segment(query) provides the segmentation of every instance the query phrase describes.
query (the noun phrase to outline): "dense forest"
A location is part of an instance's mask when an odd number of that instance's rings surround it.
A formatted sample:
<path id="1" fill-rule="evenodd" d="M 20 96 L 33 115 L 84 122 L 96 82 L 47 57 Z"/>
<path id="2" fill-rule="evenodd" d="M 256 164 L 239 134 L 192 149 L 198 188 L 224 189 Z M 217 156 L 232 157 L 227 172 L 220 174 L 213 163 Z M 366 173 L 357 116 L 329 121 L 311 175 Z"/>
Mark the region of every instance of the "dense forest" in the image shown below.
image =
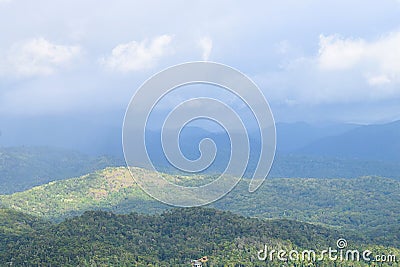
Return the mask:
<path id="1" fill-rule="evenodd" d="M 110 167 L 94 172 L 90 171 L 109 165 L 119 165 L 107 157 L 94 159 L 80 165 L 73 163 L 87 160 L 86 156 L 72 153 L 67 156 L 64 151 L 32 150 L 23 147 L 22 151 L 9 149 L 0 151 L 2 165 L 0 182 L 15 184 L 12 188 L 2 187 L 0 198 L 0 266 L 190 266 L 190 261 L 207 255 L 209 259 L 205 266 L 397 266 L 398 262 L 333 261 L 328 260 L 312 262 L 302 259 L 282 261 L 276 260 L 261 260 L 257 258 L 258 252 L 267 246 L 269 250 L 315 250 L 319 252 L 329 247 L 335 248 L 338 238 L 346 238 L 350 249 L 371 250 L 374 255 L 395 255 L 398 261 L 400 244 L 400 180 L 375 176 L 328 178 L 268 178 L 258 192 L 248 193 L 249 179 L 243 179 L 234 190 L 222 199 L 204 208 L 176 209 L 156 201 L 140 190 L 126 167 Z M 178 184 L 187 185 L 203 184 L 212 180 L 216 176 L 206 174 L 193 176 L 173 175 L 162 172 L 164 178 Z M 324 162 L 305 157 L 301 159 L 317 166 L 316 170 L 325 168 Z M 288 160 L 286 164 L 294 164 L 291 168 L 301 169 L 294 161 Z M 12 177 L 20 177 L 20 183 L 6 180 Z M 11 193 L 25 187 L 30 189 L 20 192 Z M 146 171 L 146 175 L 159 175 L 154 172 Z M 76 178 L 66 178 L 70 174 L 75 174 Z M 140 169 L 132 169 L 134 177 L 135 171 L 144 172 Z M 37 162 L 51 162 L 42 166 Z M 86 169 L 89 173 L 78 177 Z M 63 168 L 63 164 L 76 167 Z M 328 166 L 337 164 L 332 160 Z M 303 165 L 304 172 L 310 171 Z"/>
<path id="2" fill-rule="evenodd" d="M 264 261 L 258 258 L 258 252 L 266 245 L 271 249 L 302 250 L 306 249 L 318 251 L 330 247 L 336 248 L 336 241 L 345 235 L 351 249 L 364 249 L 369 240 L 364 237 L 338 231 L 315 225 L 287 220 L 262 220 L 254 218 L 247 218 L 227 212 L 203 208 L 178 208 L 156 215 L 146 215 L 135 213 L 120 215 L 103 211 L 91 211 L 77 217 L 70 218 L 58 224 L 51 223 L 6 209 L 1 209 L 0 230 L 0 262 L 15 266 L 190 266 L 190 260 L 206 256 L 210 259 L 205 266 L 283 266 L 310 266 L 307 260 L 302 260 L 281 262 L 277 259 Z M 326 259 L 311 266 L 376 266 L 366 262 L 330 261 Z M 374 253 L 398 255 L 398 249 L 375 245 L 367 245 Z M 385 264 L 378 266 L 396 266 Z"/>

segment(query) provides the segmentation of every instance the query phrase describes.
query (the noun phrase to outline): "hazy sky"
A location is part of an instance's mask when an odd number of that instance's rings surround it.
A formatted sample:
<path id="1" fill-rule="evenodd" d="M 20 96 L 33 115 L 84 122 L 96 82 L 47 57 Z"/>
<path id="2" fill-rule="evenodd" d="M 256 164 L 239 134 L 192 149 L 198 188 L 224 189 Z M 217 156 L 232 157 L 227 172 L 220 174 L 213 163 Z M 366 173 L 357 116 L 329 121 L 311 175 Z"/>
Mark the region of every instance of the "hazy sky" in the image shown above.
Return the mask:
<path id="1" fill-rule="evenodd" d="M 21 118 L 55 116 L 102 116 L 106 114 L 122 114 L 137 87 L 153 74 L 171 65 L 194 60 L 210 60 L 230 65 L 242 71 L 254 80 L 265 93 L 277 121 L 331 121 L 373 123 L 400 119 L 400 0 L 320 1 L 153 1 L 0 0 L 0 118 Z"/>

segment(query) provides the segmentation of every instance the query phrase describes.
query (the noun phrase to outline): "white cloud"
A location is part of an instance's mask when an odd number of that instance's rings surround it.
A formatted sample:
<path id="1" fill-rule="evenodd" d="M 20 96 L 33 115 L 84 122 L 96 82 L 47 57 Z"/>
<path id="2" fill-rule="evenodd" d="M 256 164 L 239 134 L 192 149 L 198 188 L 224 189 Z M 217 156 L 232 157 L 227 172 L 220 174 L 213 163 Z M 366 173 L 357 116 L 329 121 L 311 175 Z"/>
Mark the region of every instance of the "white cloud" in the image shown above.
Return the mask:
<path id="1" fill-rule="evenodd" d="M 320 35 L 318 63 L 321 69 L 326 70 L 344 70 L 352 68 L 362 60 L 366 53 L 366 45 L 365 41 L 361 40 L 343 39 L 336 35 L 332 35 L 328 36 Z"/>
<path id="2" fill-rule="evenodd" d="M 212 39 L 208 37 L 204 37 L 199 40 L 199 45 L 202 50 L 202 60 L 207 61 L 208 61 L 210 55 L 212 50 L 213 45 L 212 40 Z"/>
<path id="3" fill-rule="evenodd" d="M 49 75 L 55 72 L 57 68 L 67 64 L 80 53 L 80 46 L 57 45 L 50 42 L 43 38 L 36 38 L 21 42 L 13 45 L 5 57 L 4 63 L 1 67 L 3 73 L 25 76 L 45 75 Z"/>
<path id="4" fill-rule="evenodd" d="M 378 85 L 400 82 L 400 32 L 393 32 L 373 41 L 368 41 L 361 39 L 342 38 L 336 35 L 324 36 L 320 35 L 320 47 L 317 61 L 321 70 L 327 71 L 336 70 L 340 71 L 345 70 L 359 70 L 367 79 L 368 84 L 375 86 Z"/>
<path id="5" fill-rule="evenodd" d="M 272 101 L 284 106 L 299 107 L 325 105 L 351 105 L 363 103 L 382 103 L 386 101 L 390 102 L 400 99 L 400 32 L 391 32 L 373 40 L 357 38 L 343 38 L 338 35 L 320 36 L 319 41 L 319 51 L 315 56 L 305 57 L 298 57 L 285 64 L 281 71 L 265 73 L 255 78 L 260 81 L 262 87 L 266 88 L 268 95 Z"/>
<path id="6" fill-rule="evenodd" d="M 168 52 L 168 47 L 172 39 L 171 35 L 162 35 L 155 38 L 148 42 L 148 40 L 144 40 L 140 42 L 133 41 L 128 43 L 118 45 L 113 49 L 111 53 L 108 57 L 104 57 L 100 59 L 100 63 L 112 70 L 124 72 L 136 71 L 150 68 L 154 66 L 158 60 Z"/>

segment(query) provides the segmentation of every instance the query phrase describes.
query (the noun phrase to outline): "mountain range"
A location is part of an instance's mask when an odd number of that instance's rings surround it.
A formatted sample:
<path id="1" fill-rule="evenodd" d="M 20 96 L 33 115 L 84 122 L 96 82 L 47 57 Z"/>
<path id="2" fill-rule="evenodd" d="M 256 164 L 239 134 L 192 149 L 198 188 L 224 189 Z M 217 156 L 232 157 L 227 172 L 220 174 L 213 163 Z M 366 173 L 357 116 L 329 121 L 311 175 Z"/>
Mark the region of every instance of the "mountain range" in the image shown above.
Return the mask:
<path id="1" fill-rule="evenodd" d="M 300 154 L 326 156 L 345 159 L 356 159 L 382 161 L 390 161 L 398 163 L 400 162 L 400 121 L 395 121 L 395 122 L 379 125 L 369 125 L 357 127 L 338 135 L 322 138 L 312 142 L 296 150 L 296 153 Z"/>
<path id="2" fill-rule="evenodd" d="M 286 123 L 280 122 L 276 123 L 277 137 L 277 151 L 282 154 L 290 154 L 314 156 L 321 156 L 330 158 L 357 159 L 376 161 L 396 161 L 400 160 L 399 151 L 400 121 L 394 121 L 389 123 L 365 125 L 346 123 L 308 123 L 302 122 Z M 122 158 L 122 147 L 121 143 L 122 125 L 115 124 L 107 124 L 97 121 L 90 122 L 77 120 L 62 120 L 49 117 L 41 120 L 30 119 L 17 124 L 10 121 L 4 121 L 0 128 L 0 147 L 37 146 L 57 147 L 78 151 L 84 154 L 99 156 L 105 155 Z M 226 134 L 219 132 L 212 132 L 208 130 L 192 127 L 188 127 L 184 134 L 185 143 L 189 144 L 203 136 L 211 136 L 216 139 L 216 143 L 225 143 Z M 258 140 L 254 137 L 256 131 L 249 129 L 251 140 L 256 150 Z M 122 118 L 112 118 L 108 121 L 122 121 Z M 150 131 L 150 135 L 156 135 L 160 133 Z M 198 151 L 192 151 L 193 156 L 197 155 Z"/>
<path id="3" fill-rule="evenodd" d="M 313 126 L 305 123 L 283 124 L 277 124 L 277 150 L 274 162 L 268 177 L 334 178 L 354 178 L 371 175 L 400 179 L 400 120 L 389 124 L 363 126 L 351 124 Z M 116 156 L 105 155 L 97 156 L 71 150 L 60 148 L 38 146 L 24 146 L 22 147 L 0 147 L 0 194 L 8 194 L 28 189 L 34 186 L 53 181 L 82 175 L 102 168 L 126 165 L 122 155 Z M 189 159 L 195 159 L 199 156 L 198 143 L 205 138 L 211 138 L 215 142 L 218 149 L 217 157 L 210 168 L 206 169 L 205 174 L 214 174 L 223 171 L 229 162 L 230 150 L 229 138 L 226 133 L 212 132 L 198 128 L 188 127 L 182 133 L 180 141 L 182 153 Z M 159 132 L 153 131 L 148 133 L 148 138 L 153 141 L 147 145 L 148 153 L 157 169 L 163 172 L 176 173 L 163 154 Z M 256 167 L 260 149 L 260 141 L 254 133 L 250 135 L 250 156 L 245 177 L 251 177 Z"/>

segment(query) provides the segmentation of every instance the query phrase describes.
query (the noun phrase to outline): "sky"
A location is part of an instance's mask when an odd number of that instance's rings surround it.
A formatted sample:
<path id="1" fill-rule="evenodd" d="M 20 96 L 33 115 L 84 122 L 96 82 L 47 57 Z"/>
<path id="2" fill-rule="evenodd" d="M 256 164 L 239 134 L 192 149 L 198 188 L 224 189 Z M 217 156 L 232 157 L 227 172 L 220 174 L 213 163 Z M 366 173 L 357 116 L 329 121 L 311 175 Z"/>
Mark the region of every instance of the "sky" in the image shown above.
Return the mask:
<path id="1" fill-rule="evenodd" d="M 276 121 L 383 123 L 400 119 L 400 0 L 389 0 L 281 1 L 138 1 L 14 0 L 0 0 L 0 118 L 3 122 L 0 129 L 7 129 L 7 123 L 45 118 L 77 119 L 121 126 L 125 109 L 137 88 L 149 77 L 169 66 L 190 61 L 213 61 L 229 65 L 241 71 L 256 82 L 269 102 Z"/>

